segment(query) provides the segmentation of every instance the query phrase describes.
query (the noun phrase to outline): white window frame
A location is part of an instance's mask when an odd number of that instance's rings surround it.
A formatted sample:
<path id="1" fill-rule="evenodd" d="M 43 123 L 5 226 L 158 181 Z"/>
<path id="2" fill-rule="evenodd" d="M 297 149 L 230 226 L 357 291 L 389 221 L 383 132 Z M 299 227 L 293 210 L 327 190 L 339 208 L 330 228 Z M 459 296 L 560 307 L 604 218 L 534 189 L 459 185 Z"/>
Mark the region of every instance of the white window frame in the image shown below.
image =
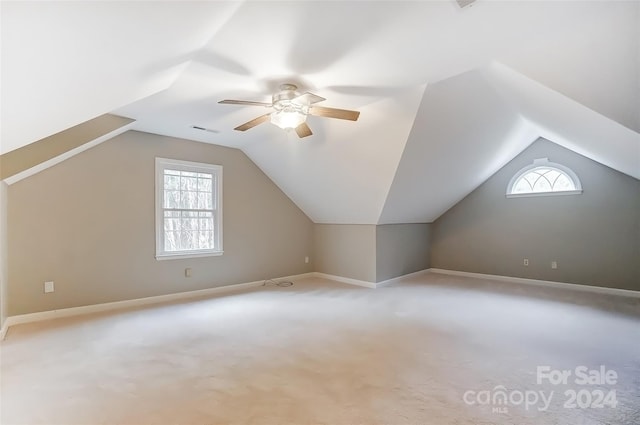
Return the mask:
<path id="1" fill-rule="evenodd" d="M 540 158 L 534 160 L 532 164 L 526 166 L 521 169 L 512 177 L 507 186 L 506 195 L 507 198 L 532 197 L 565 195 L 574 195 L 582 193 L 582 186 L 580 180 L 574 171 L 567 167 L 561 164 L 551 162 L 546 158 Z M 567 191 L 532 192 L 530 193 L 513 193 L 513 189 L 521 177 L 533 170 L 538 169 L 539 168 L 548 168 L 555 169 L 568 176 L 572 181 L 576 189 Z"/>
<path id="2" fill-rule="evenodd" d="M 183 259 L 214 256 L 219 256 L 223 254 L 223 225 L 222 214 L 223 210 L 222 205 L 222 189 L 223 167 L 219 165 L 178 160 L 157 157 L 155 160 L 155 176 L 156 248 L 156 260 Z M 213 209 L 215 210 L 214 219 L 214 227 L 217 231 L 215 234 L 214 249 L 191 250 L 185 251 L 165 251 L 164 246 L 164 169 L 192 172 L 208 173 L 216 175 L 215 195 Z"/>

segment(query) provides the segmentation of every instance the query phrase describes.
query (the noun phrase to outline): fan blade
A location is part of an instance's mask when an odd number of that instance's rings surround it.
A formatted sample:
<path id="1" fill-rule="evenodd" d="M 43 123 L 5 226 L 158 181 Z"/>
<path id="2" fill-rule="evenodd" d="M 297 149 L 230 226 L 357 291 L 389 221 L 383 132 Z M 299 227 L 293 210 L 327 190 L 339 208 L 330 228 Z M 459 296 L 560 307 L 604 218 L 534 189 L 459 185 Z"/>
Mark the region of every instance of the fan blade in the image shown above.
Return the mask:
<path id="1" fill-rule="evenodd" d="M 334 118 L 346 120 L 356 121 L 360 115 L 360 111 L 344 110 L 345 109 L 330 108 L 318 106 L 314 106 L 309 109 L 309 114 L 324 117 Z"/>
<path id="2" fill-rule="evenodd" d="M 313 134 L 311 130 L 308 125 L 304 122 L 294 129 L 299 137 L 299 138 L 303 138 L 309 136 Z"/>
<path id="3" fill-rule="evenodd" d="M 234 129 L 234 130 L 241 131 L 245 131 L 254 127 L 268 120 L 271 114 L 272 113 L 269 113 L 258 117 L 239 126 L 235 128 Z"/>
<path id="4" fill-rule="evenodd" d="M 316 95 L 309 92 L 307 92 L 303 94 L 292 99 L 292 102 L 302 104 L 309 105 L 320 102 L 324 101 L 326 99 Z"/>
<path id="5" fill-rule="evenodd" d="M 220 104 L 231 104 L 242 105 L 259 106 L 270 107 L 273 105 L 270 103 L 261 102 L 253 101 L 231 100 L 226 99 L 218 102 Z"/>

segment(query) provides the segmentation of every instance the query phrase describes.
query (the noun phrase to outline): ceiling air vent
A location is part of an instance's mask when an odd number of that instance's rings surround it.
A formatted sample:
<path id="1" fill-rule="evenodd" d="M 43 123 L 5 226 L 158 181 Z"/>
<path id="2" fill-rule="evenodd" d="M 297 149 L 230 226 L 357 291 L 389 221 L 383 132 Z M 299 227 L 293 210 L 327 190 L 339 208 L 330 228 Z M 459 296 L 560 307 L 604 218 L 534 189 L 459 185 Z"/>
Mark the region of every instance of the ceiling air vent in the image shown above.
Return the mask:
<path id="1" fill-rule="evenodd" d="M 220 133 L 220 131 L 203 127 L 195 125 L 192 125 L 191 128 L 202 131 L 204 131 L 217 134 L 218 133 Z"/>
<path id="2" fill-rule="evenodd" d="M 464 8 L 472 5 L 476 0 L 456 0 L 456 1 L 460 8 Z"/>

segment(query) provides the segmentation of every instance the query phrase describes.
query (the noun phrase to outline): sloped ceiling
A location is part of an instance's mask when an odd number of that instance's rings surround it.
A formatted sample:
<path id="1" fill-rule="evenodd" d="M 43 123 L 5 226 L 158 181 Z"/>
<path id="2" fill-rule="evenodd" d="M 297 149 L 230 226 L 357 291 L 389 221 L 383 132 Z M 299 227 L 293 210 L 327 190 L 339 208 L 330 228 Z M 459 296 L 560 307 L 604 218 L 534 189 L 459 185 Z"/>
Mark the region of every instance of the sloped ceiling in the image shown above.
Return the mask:
<path id="1" fill-rule="evenodd" d="M 184 70 L 186 65 L 237 8 L 240 4 L 212 2 L 125 2 L 2 1 L 0 5 L 2 45 L 2 134 L 1 153 L 13 150 L 168 88 Z"/>
<path id="2" fill-rule="evenodd" d="M 503 2 L 479 0 L 463 10 L 452 0 L 416 2 L 45 2 L 2 2 L 2 152 L 7 152 L 107 112 L 135 119 L 138 130 L 240 148 L 316 222 L 335 223 L 431 222 L 535 140 L 539 135 L 640 179 L 640 1 Z M 223 98 L 268 101 L 272 92 L 285 81 L 329 99 L 322 105 L 361 110 L 358 123 L 312 117 L 307 120 L 315 135 L 302 140 L 267 123 L 245 133 L 233 132 L 234 127 L 265 112 L 261 108 L 216 104 Z M 192 124 L 215 132 L 194 131 Z"/>
<path id="3" fill-rule="evenodd" d="M 470 71 L 466 73 L 427 87 L 417 114 L 421 118 L 414 123 L 379 221 L 383 223 L 410 223 L 431 222 L 483 182 L 536 139 L 536 135 L 511 106 L 505 102 L 478 71 Z"/>

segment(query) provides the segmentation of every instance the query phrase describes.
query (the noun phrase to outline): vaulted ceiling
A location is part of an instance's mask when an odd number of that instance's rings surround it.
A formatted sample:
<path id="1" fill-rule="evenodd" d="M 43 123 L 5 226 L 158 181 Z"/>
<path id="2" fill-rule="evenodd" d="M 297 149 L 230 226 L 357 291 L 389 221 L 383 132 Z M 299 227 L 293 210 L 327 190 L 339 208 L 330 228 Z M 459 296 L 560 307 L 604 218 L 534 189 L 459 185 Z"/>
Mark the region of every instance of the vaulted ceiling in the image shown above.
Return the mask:
<path id="1" fill-rule="evenodd" d="M 133 129 L 238 148 L 244 151 L 313 221 L 331 223 L 431 222 L 541 136 L 634 177 L 640 179 L 640 1 L 478 1 L 462 10 L 454 0 L 437 1 L 307 2 L 258 1 L 210 2 L 2 2 L 2 143 L 0 153 L 5 153 L 108 112 L 137 120 Z M 283 82 L 290 82 L 327 99 L 322 105 L 362 111 L 357 123 L 309 116 L 313 136 L 303 139 L 267 123 L 242 133 L 232 128 L 266 112 L 262 108 L 217 104 L 223 98 L 270 101 L 270 94 Z M 193 129 L 193 125 L 215 130 L 211 133 Z"/>

